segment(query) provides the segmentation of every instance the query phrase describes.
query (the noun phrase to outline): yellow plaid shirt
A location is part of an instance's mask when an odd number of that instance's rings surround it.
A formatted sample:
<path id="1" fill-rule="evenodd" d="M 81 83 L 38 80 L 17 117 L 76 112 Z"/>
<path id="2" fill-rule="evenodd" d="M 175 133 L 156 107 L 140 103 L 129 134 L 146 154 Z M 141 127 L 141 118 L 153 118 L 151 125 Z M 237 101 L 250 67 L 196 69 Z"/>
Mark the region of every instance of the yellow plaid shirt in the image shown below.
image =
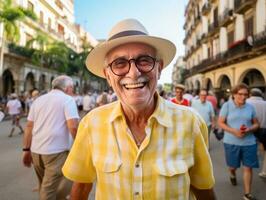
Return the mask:
<path id="1" fill-rule="evenodd" d="M 128 127 L 119 102 L 112 103 L 93 110 L 84 117 L 80 123 L 76 139 L 63 168 L 63 174 L 68 178 L 76 182 L 91 183 L 96 181 L 96 200 L 129 200 L 133 199 L 144 200 L 165 200 L 169 199 L 182 200 L 190 199 L 191 195 L 190 190 L 190 184 L 199 189 L 208 189 L 213 187 L 214 183 L 212 164 L 202 134 L 207 135 L 207 129 L 202 119 L 189 108 L 171 103 L 159 97 L 155 111 L 149 119 L 145 130 L 146 134 L 146 138 L 138 149 Z"/>

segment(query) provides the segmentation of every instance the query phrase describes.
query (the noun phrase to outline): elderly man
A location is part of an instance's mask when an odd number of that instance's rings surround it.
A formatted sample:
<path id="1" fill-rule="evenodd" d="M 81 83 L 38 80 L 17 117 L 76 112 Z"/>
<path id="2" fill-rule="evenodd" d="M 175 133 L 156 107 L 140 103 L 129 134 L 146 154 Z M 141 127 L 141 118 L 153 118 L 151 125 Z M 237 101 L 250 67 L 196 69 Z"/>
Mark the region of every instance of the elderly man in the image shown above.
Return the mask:
<path id="1" fill-rule="evenodd" d="M 53 80 L 52 85 L 53 89 L 47 94 L 41 96 L 36 99 L 31 106 L 25 131 L 23 146 L 23 162 L 26 167 L 30 167 L 32 162 L 39 182 L 39 190 L 41 200 L 52 200 L 56 199 L 60 200 L 65 198 L 70 192 L 71 187 L 71 183 L 69 180 L 65 179 L 61 171 L 63 165 L 67 157 L 71 144 L 70 137 L 75 138 L 79 118 L 76 105 L 74 100 L 71 96 L 73 93 L 73 82 L 71 78 L 67 76 L 59 76 Z"/>
<path id="2" fill-rule="evenodd" d="M 185 86 L 181 84 L 177 84 L 175 87 L 175 89 L 176 97 L 171 100 L 172 102 L 177 104 L 180 105 L 189 106 L 190 103 L 188 102 L 190 101 L 184 98 L 183 97 L 184 92 L 185 88 Z"/>
<path id="3" fill-rule="evenodd" d="M 202 126 L 201 120 L 188 108 L 177 106 L 160 97 L 156 92 L 157 81 L 163 68 L 169 64 L 175 55 L 175 46 L 169 41 L 161 38 L 149 36 L 142 24 L 135 19 L 128 19 L 120 22 L 111 30 L 108 40 L 95 48 L 88 56 L 86 64 L 89 70 L 98 76 L 106 78 L 108 82 L 114 90 L 119 100 L 113 103 L 94 109 L 85 116 L 80 123 L 77 136 L 71 151 L 63 168 L 63 172 L 66 177 L 74 181 L 71 194 L 71 200 L 87 200 L 93 182 L 97 180 L 96 193 L 96 200 L 102 199 L 106 200 L 113 199 L 191 199 L 195 195 L 197 199 L 215 199 L 213 189 L 214 182 L 212 164 L 204 141 L 201 132 L 207 130 L 206 126 Z"/>
<path id="4" fill-rule="evenodd" d="M 211 102 L 207 101 L 207 90 L 203 89 L 201 89 L 199 95 L 199 99 L 195 100 L 192 101 L 191 107 L 198 111 L 198 112 L 202 117 L 206 123 L 208 128 L 208 136 L 210 142 L 210 134 L 211 130 L 215 128 L 215 113 L 212 105 Z"/>

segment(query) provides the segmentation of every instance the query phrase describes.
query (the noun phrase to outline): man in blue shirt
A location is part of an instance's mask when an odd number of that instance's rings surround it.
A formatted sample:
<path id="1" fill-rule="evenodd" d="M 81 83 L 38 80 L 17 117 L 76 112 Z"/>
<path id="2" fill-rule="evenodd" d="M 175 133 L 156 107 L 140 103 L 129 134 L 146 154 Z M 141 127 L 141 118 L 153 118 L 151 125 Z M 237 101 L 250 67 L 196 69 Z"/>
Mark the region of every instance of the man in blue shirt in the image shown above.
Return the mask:
<path id="1" fill-rule="evenodd" d="M 209 142 L 210 144 L 210 133 L 213 128 L 214 130 L 215 124 L 215 115 L 213 107 L 211 103 L 212 102 L 207 101 L 207 92 L 205 89 L 201 89 L 200 93 L 199 94 L 199 99 L 195 100 L 192 101 L 191 107 L 198 111 L 198 112 L 202 117 L 207 125 L 208 129 Z"/>

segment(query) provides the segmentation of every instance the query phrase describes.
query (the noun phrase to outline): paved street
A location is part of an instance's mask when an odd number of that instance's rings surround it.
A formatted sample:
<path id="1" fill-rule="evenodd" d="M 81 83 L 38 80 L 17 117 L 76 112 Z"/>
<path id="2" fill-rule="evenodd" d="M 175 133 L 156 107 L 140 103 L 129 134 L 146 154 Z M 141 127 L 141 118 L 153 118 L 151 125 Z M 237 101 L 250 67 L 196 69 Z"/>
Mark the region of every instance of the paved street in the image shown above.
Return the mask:
<path id="1" fill-rule="evenodd" d="M 15 134 L 12 138 L 8 138 L 7 136 L 10 130 L 10 121 L 0 122 L 0 161 L 1 165 L 0 170 L 0 200 L 35 200 L 39 198 L 36 192 L 32 192 L 32 189 L 37 186 L 37 180 L 35 176 L 34 172 L 32 168 L 29 169 L 22 166 L 21 159 L 22 151 L 21 153 L 22 136 Z M 217 196 L 219 200 L 235 200 L 242 199 L 242 190 L 243 186 L 242 177 L 240 177 L 240 173 L 238 172 L 238 186 L 231 186 L 228 180 L 227 170 L 225 166 L 222 143 L 217 141 L 213 136 L 211 139 L 211 150 L 210 150 L 213 161 L 216 183 L 215 189 Z M 259 170 L 254 170 L 254 177 L 253 192 L 259 200 L 265 199 L 266 193 L 266 180 L 263 180 L 257 176 Z M 25 119 L 22 119 L 23 125 L 25 125 Z"/>

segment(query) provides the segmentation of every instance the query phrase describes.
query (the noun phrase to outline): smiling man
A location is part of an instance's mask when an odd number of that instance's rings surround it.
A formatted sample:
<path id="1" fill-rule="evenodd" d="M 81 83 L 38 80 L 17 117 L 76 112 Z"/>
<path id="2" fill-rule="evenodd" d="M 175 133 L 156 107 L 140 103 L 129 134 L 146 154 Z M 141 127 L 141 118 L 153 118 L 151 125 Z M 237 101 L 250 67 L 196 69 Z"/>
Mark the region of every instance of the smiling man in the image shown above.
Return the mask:
<path id="1" fill-rule="evenodd" d="M 66 177 L 74 181 L 71 196 L 71 200 L 80 200 L 87 199 L 93 183 L 97 181 L 96 190 L 96 200 L 123 199 L 193 199 L 194 195 L 199 199 L 215 199 L 213 189 L 214 181 L 211 161 L 201 133 L 207 131 L 206 127 L 195 113 L 191 109 L 175 105 L 161 98 L 156 92 L 157 82 L 163 69 L 171 62 L 175 54 L 175 46 L 170 41 L 157 37 L 149 36 L 145 28 L 137 20 L 129 19 L 120 22 L 111 30 L 108 40 L 96 47 L 88 56 L 86 64 L 91 72 L 106 79 L 117 95 L 118 101 L 112 103 L 93 110 L 84 117 L 79 126 L 77 137 L 67 160 L 63 168 L 63 172 Z"/>

